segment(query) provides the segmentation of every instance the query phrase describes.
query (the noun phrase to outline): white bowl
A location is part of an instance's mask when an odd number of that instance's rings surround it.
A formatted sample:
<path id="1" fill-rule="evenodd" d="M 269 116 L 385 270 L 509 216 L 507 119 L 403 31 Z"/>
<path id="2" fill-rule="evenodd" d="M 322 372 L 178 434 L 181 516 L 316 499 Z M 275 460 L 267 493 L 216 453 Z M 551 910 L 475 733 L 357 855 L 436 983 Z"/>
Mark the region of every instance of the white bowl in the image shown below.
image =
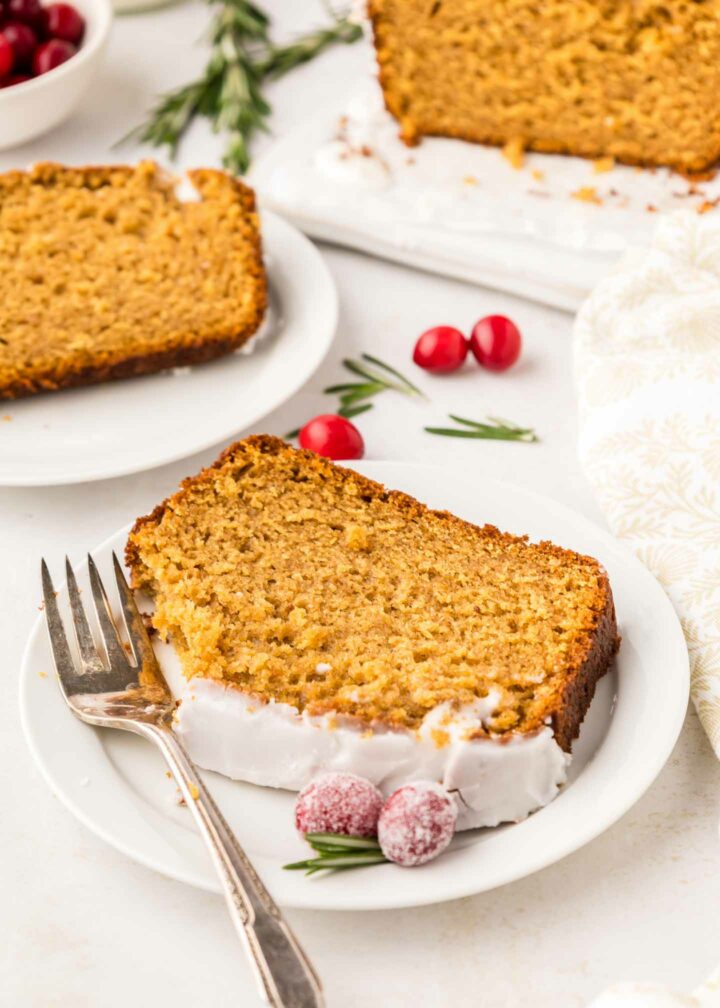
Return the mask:
<path id="1" fill-rule="evenodd" d="M 53 128 L 67 118 L 74 110 L 96 73 L 108 38 L 112 17 L 111 0 L 71 0 L 86 20 L 85 36 L 77 54 L 60 66 L 37 78 L 0 90 L 0 151 L 19 145 Z"/>

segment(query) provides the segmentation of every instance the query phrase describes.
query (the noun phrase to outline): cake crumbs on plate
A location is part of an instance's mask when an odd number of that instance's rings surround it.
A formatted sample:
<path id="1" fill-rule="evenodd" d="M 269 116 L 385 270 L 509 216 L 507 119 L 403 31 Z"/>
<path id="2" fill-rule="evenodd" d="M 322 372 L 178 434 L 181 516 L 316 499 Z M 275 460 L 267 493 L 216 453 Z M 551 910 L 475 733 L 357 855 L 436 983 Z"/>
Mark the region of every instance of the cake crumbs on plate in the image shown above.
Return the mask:
<path id="1" fill-rule="evenodd" d="M 603 174 L 612 171 L 615 166 L 615 159 L 611 156 L 594 159 L 593 164 L 593 172 L 597 174 Z"/>
<path id="2" fill-rule="evenodd" d="M 39 671 L 38 674 L 39 677 L 45 679 L 47 678 L 48 674 L 46 671 Z"/>
<path id="3" fill-rule="evenodd" d="M 9 422 L 13 419 L 12 415 L 8 414 L 3 414 L 0 418 L 3 422 Z"/>
<path id="4" fill-rule="evenodd" d="M 520 138 L 514 138 L 509 141 L 502 147 L 501 152 L 503 156 L 514 169 L 518 170 L 523 167 L 525 160 L 525 142 Z"/>
<path id="5" fill-rule="evenodd" d="M 598 194 L 596 187 L 592 186 L 582 186 L 570 193 L 572 198 L 584 202 L 591 203 L 597 205 L 602 205 L 602 200 Z"/>
<path id="6" fill-rule="evenodd" d="M 705 214 L 715 209 L 720 203 L 720 197 L 710 200 L 706 199 L 698 206 L 697 210 L 698 214 Z"/>
<path id="7" fill-rule="evenodd" d="M 531 170 L 531 175 L 534 180 L 540 182 L 545 180 L 545 172 L 536 168 Z"/>
<path id="8" fill-rule="evenodd" d="M 462 180 L 464 185 L 473 187 L 479 185 L 479 181 L 476 176 L 472 175 L 465 175 Z"/>

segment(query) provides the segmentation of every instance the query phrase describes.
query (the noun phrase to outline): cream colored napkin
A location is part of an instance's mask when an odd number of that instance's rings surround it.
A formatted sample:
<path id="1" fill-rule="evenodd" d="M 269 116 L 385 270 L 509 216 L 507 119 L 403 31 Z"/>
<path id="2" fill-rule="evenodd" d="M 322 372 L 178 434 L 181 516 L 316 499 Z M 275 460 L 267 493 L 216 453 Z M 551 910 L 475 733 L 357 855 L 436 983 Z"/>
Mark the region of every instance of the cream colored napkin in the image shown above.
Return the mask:
<path id="1" fill-rule="evenodd" d="M 580 413 L 579 454 L 613 533 L 626 542 L 664 586 L 681 619 L 690 652 L 693 702 L 716 753 L 720 758 L 720 225 L 713 216 L 682 211 L 659 219 L 651 248 L 627 254 L 615 273 L 601 282 L 580 310 L 575 327 L 576 376 Z"/>

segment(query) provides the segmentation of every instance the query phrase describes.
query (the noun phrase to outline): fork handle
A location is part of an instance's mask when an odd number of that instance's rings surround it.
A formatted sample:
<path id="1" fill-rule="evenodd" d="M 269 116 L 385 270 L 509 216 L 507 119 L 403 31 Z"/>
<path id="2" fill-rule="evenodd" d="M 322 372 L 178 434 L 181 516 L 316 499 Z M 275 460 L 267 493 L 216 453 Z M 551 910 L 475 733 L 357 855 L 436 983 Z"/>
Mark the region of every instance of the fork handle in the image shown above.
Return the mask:
<path id="1" fill-rule="evenodd" d="M 207 845 L 221 881 L 230 913 L 237 930 L 244 942 L 254 968 L 261 996 L 271 1008 L 322 1008 L 324 1002 L 320 982 L 301 946 L 256 872 L 202 781 L 180 742 L 170 729 L 160 725 L 144 724 L 141 730 L 158 745 Z"/>

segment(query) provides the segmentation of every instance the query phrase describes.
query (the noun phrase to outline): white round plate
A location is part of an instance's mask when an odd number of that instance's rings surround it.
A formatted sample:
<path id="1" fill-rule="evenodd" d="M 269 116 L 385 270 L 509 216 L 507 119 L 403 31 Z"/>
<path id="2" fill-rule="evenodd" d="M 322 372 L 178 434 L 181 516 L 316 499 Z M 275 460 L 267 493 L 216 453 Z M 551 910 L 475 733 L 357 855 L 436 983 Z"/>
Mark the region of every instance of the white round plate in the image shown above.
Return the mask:
<path id="1" fill-rule="evenodd" d="M 428 466 L 390 462 L 356 462 L 358 471 L 476 523 L 488 521 L 504 529 L 557 543 L 596 556 L 607 568 L 613 588 L 623 642 L 614 668 L 601 682 L 575 748 L 569 783 L 553 803 L 517 824 L 459 834 L 448 851 L 434 862 L 413 870 L 387 865 L 309 878 L 281 867 L 307 854 L 293 827 L 293 794 L 231 781 L 211 772 L 203 774 L 238 837 L 279 903 L 287 906 L 339 910 L 379 909 L 427 904 L 478 893 L 523 877 L 552 863 L 585 844 L 620 818 L 645 791 L 670 755 L 686 711 L 689 683 L 687 648 L 676 615 L 665 594 L 647 570 L 609 535 L 559 503 L 504 483 Z M 77 817 L 102 838 L 137 861 L 184 882 L 217 891 L 213 869 L 186 810 L 174 803 L 175 790 L 155 749 L 138 738 L 118 731 L 96 730 L 76 721 L 65 707 L 54 677 L 43 617 L 39 618 L 27 647 L 22 671 L 21 704 L 25 732 L 33 753 L 51 788 Z M 101 570 L 111 576 L 110 551 L 122 554 L 128 529 L 123 529 L 93 552 Z"/>
<path id="2" fill-rule="evenodd" d="M 163 465 L 232 438 L 235 433 L 250 426 L 291 397 L 316 370 L 331 345 L 337 324 L 338 304 L 334 282 L 317 249 L 289 223 L 269 212 L 262 212 L 262 236 L 270 290 L 270 308 L 263 334 L 250 353 L 237 352 L 193 368 L 180 368 L 148 376 L 0 402 L 0 485 L 28 486 L 66 484 L 118 476 Z"/>

